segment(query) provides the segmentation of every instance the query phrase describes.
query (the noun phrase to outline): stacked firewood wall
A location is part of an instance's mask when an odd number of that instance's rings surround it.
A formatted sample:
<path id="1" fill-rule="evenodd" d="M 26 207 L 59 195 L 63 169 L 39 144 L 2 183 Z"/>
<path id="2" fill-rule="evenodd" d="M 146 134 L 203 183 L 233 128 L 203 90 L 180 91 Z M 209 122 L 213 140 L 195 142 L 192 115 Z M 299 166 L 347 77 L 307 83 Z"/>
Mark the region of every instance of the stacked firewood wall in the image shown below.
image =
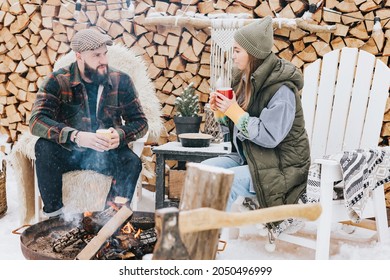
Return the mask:
<path id="1" fill-rule="evenodd" d="M 0 133 L 9 135 L 9 143 L 17 141 L 18 135 L 28 129 L 28 121 L 36 93 L 45 76 L 51 72 L 54 62 L 70 50 L 69 42 L 76 31 L 93 26 L 110 35 L 116 43 L 126 45 L 144 58 L 148 65 L 149 74 L 154 82 L 163 110 L 164 128 L 158 141 L 146 146 L 144 153 L 152 157 L 150 145 L 156 145 L 175 140 L 173 117 L 175 113 L 174 100 L 190 82 L 194 82 L 196 93 L 200 96 L 201 108 L 208 102 L 210 70 L 210 28 L 197 29 L 192 26 L 167 26 L 145 25 L 145 19 L 150 15 L 157 12 L 169 16 L 180 15 L 191 12 L 206 15 L 225 13 L 245 13 L 254 18 L 269 16 L 284 18 L 300 18 L 309 10 L 309 4 L 319 4 L 312 16 L 311 23 L 321 25 L 336 25 L 337 29 L 332 33 L 311 33 L 301 29 L 289 30 L 284 28 L 275 30 L 274 52 L 303 70 L 306 64 L 314 61 L 332 50 L 344 47 L 357 47 L 373 54 L 389 66 L 390 44 L 390 0 L 323 0 L 270 0 L 266 1 L 254 0 L 174 0 L 170 1 L 156 0 L 133 0 L 135 17 L 128 8 L 130 1 L 123 0 L 81 1 L 82 9 L 76 21 L 76 0 L 1 0 L 0 8 Z M 390 133 L 390 103 L 388 103 L 380 141 L 387 146 Z M 373 32 L 374 20 L 376 16 L 380 19 L 381 28 L 380 32 Z M 324 9 L 331 8 L 334 12 Z"/>

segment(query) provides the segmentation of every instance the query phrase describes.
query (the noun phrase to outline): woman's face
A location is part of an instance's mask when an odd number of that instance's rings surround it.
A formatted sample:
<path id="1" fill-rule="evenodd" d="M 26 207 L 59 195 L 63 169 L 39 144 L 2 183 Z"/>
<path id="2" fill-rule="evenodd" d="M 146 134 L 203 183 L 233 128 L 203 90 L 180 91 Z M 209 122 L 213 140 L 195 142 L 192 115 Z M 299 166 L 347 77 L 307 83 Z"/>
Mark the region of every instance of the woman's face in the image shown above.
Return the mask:
<path id="1" fill-rule="evenodd" d="M 239 70 L 244 70 L 247 66 L 249 62 L 249 56 L 248 54 L 238 43 L 234 42 L 233 49 L 233 60 L 236 66 Z"/>

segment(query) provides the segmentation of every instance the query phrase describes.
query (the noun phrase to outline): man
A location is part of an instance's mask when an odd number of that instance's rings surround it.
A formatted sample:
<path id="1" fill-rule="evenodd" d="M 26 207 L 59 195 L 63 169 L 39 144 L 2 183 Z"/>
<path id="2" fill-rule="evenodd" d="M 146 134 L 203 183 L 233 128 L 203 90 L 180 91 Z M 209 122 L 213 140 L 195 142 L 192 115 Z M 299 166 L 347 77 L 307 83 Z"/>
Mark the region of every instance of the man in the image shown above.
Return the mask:
<path id="1" fill-rule="evenodd" d="M 46 216 L 53 217 L 61 214 L 63 205 L 62 200 L 62 174 L 74 170 L 93 170 L 114 177 L 107 199 L 107 204 L 117 196 L 126 197 L 131 201 L 142 166 L 139 157 L 128 148 L 128 143 L 145 135 L 148 129 L 147 121 L 142 109 L 136 90 L 130 77 L 124 73 L 108 67 L 107 46 L 114 44 L 109 36 L 103 34 L 93 29 L 84 29 L 75 34 L 71 42 L 71 47 L 76 56 L 76 62 L 49 75 L 45 80 L 39 90 L 32 112 L 29 124 L 32 134 L 40 137 L 35 146 L 36 164 L 36 169 L 39 188 L 44 205 L 43 211 Z M 111 138 L 96 133 L 97 129 L 109 129 Z"/>

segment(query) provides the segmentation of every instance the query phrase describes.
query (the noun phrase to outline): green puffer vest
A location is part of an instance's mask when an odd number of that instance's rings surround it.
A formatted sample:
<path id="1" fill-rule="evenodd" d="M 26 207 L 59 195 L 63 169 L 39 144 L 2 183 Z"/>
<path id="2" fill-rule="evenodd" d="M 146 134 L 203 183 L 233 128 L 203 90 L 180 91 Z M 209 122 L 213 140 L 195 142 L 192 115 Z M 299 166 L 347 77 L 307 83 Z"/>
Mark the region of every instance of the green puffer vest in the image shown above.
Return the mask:
<path id="1" fill-rule="evenodd" d="M 303 78 L 301 72 L 291 63 L 278 58 L 272 52 L 264 61 L 260 67 L 254 72 L 251 78 L 252 90 L 252 97 L 247 110 L 250 116 L 259 117 L 261 112 L 267 105 L 276 92 L 283 85 L 285 85 L 295 92 L 296 106 L 295 120 L 290 131 L 283 141 L 276 148 L 264 148 L 248 140 L 243 141 L 243 148 L 250 170 L 259 203 L 261 208 L 289 204 L 297 203 L 299 196 L 305 191 L 310 163 L 310 152 L 308 138 L 304 125 L 304 120 L 299 91 L 303 86 Z M 236 87 L 240 78 L 235 76 L 233 83 Z"/>

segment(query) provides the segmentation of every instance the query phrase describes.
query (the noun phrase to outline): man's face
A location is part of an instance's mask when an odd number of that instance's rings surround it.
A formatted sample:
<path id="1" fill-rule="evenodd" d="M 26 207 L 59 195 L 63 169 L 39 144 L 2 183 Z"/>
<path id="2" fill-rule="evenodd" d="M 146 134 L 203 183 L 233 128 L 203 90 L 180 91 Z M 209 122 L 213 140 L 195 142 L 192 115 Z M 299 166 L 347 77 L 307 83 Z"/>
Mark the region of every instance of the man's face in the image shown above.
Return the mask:
<path id="1" fill-rule="evenodd" d="M 108 68 L 107 47 L 103 46 L 93 51 L 86 51 L 79 54 L 79 62 L 80 60 L 79 66 L 81 74 L 91 81 L 96 82 L 100 84 L 108 79 Z"/>

